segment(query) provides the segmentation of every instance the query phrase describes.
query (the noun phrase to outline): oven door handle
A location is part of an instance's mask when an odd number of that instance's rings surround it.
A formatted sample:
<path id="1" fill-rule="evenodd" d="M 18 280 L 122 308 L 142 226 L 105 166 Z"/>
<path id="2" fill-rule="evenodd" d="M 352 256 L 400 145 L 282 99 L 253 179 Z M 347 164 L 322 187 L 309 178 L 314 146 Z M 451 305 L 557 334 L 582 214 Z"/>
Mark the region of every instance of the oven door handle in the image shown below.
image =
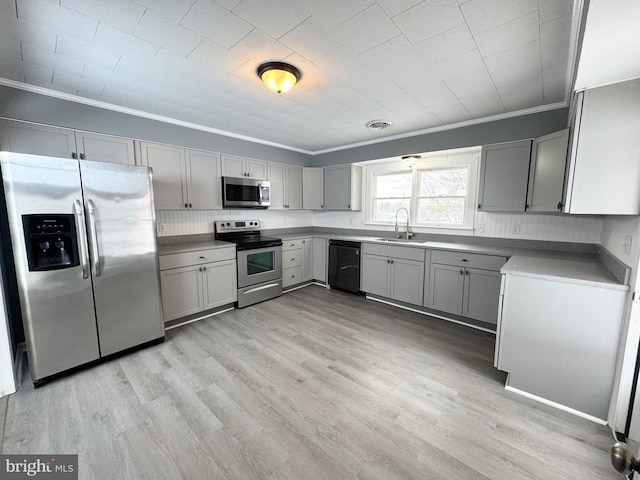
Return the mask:
<path id="1" fill-rule="evenodd" d="M 248 294 L 256 292 L 270 288 L 277 287 L 279 286 L 279 283 L 274 283 L 270 284 L 264 285 L 247 290 L 242 293 L 244 294 Z"/>
<path id="2" fill-rule="evenodd" d="M 257 187 L 258 191 L 258 204 L 261 204 L 263 199 L 262 194 L 262 183 L 258 183 Z"/>

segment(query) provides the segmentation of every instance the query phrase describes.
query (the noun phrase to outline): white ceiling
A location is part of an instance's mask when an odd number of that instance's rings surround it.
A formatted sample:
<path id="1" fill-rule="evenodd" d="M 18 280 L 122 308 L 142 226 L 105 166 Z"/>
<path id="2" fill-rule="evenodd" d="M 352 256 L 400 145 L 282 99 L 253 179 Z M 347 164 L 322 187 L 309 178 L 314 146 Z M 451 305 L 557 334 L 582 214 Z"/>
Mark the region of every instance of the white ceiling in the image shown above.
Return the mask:
<path id="1" fill-rule="evenodd" d="M 166 117 L 311 152 L 567 101 L 573 62 L 573 0 L 123 0 L 0 0 L 0 77 L 16 82 Z M 300 68 L 303 78 L 292 91 L 279 95 L 266 89 L 255 73 L 258 64 L 282 59 Z M 367 130 L 364 125 L 371 120 L 388 120 L 392 126 L 382 131 Z"/>

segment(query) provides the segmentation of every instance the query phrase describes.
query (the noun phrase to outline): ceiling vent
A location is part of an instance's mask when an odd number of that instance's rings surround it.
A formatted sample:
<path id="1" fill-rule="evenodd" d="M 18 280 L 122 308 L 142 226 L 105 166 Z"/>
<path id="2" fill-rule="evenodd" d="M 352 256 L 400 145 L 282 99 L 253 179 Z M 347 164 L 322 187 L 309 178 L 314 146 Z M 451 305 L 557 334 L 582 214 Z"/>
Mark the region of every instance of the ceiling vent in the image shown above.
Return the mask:
<path id="1" fill-rule="evenodd" d="M 374 121 L 371 121 L 366 124 L 366 127 L 370 129 L 377 130 L 383 130 L 390 126 L 392 124 L 389 122 L 378 120 Z"/>

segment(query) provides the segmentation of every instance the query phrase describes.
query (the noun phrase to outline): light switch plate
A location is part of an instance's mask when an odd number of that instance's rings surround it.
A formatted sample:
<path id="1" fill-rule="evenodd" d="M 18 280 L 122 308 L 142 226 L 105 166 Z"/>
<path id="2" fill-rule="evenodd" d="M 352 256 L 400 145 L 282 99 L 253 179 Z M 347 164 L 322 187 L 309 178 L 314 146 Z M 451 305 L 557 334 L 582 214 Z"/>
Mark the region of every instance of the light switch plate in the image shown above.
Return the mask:
<path id="1" fill-rule="evenodd" d="M 512 234 L 520 234 L 520 225 L 521 224 L 517 223 L 512 226 Z"/>
<path id="2" fill-rule="evenodd" d="M 484 223 L 478 223 L 476 227 L 476 231 L 482 233 L 480 232 L 484 232 Z"/>
<path id="3" fill-rule="evenodd" d="M 162 222 L 160 224 L 159 222 L 157 226 L 158 228 L 158 232 L 159 234 L 166 233 L 166 224 Z"/>

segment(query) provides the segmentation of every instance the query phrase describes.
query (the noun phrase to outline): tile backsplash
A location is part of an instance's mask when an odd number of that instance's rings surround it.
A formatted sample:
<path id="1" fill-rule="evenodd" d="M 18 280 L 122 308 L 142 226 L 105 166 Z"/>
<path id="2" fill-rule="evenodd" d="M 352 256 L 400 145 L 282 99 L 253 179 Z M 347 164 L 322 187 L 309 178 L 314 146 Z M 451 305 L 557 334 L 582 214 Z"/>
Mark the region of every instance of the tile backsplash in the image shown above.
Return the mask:
<path id="1" fill-rule="evenodd" d="M 244 209 L 240 210 L 161 210 L 157 211 L 158 236 L 169 236 L 214 233 L 213 221 L 256 219 L 261 221 L 263 229 L 275 229 L 318 226 L 333 228 L 385 230 L 378 225 L 365 225 L 363 212 L 315 212 L 304 210 L 292 211 Z M 484 237 L 505 238 L 599 244 L 601 240 L 603 225 L 603 218 L 599 216 L 584 216 L 528 213 L 520 214 L 476 212 L 475 230 L 452 232 L 452 230 L 442 231 L 431 229 L 414 228 L 415 232 L 457 234 Z"/>

